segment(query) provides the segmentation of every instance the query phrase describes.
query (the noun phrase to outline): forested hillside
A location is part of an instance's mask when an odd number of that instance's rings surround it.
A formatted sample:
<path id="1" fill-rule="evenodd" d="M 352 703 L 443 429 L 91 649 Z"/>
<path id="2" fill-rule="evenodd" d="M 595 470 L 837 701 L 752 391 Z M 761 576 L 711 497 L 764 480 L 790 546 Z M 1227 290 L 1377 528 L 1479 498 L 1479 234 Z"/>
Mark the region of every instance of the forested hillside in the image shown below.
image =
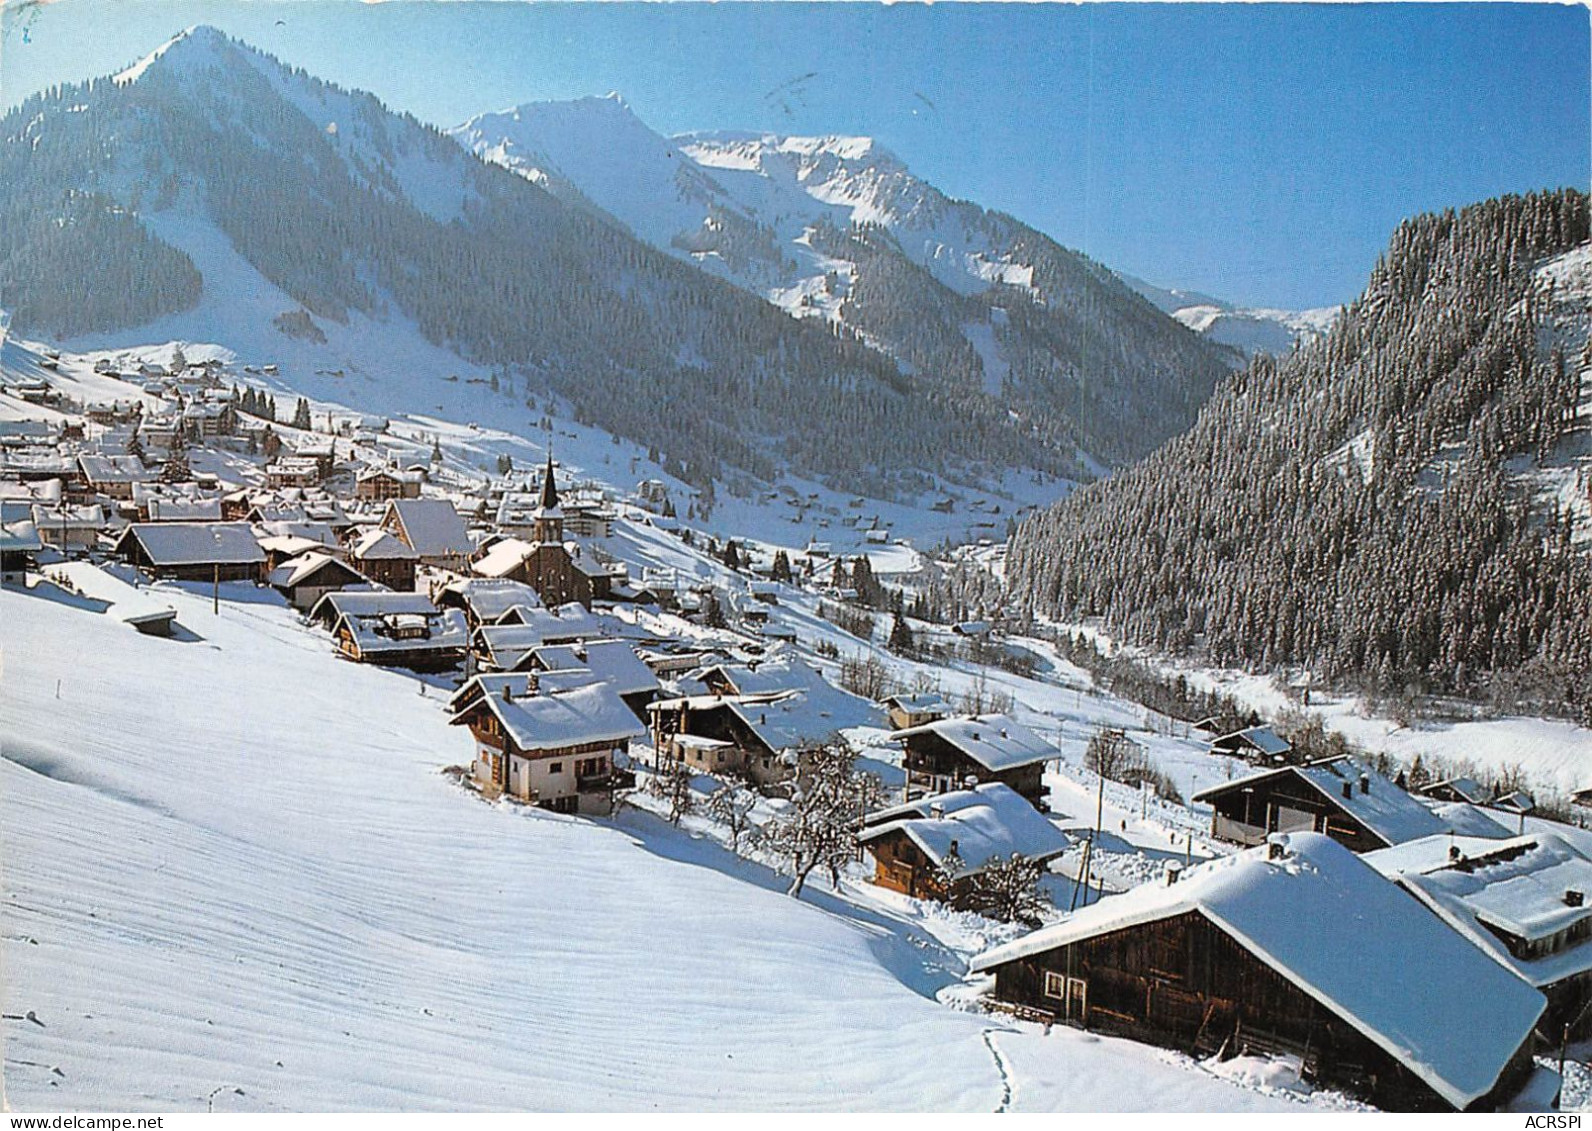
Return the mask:
<path id="1" fill-rule="evenodd" d="M 202 283 L 184 250 L 152 235 L 144 221 L 226 247 L 301 306 L 276 318 L 313 339 L 315 321 L 408 319 L 429 339 L 500 373 L 509 387 L 530 395 L 557 394 L 578 418 L 661 450 L 694 482 L 746 472 L 770 479 L 785 467 L 880 497 L 930 489 L 929 474 L 1013 468 L 1081 475 L 1080 452 L 1063 430 L 1011 416 L 999 397 L 946 380 L 931 368 L 909 374 L 846 328 L 798 320 L 639 241 L 590 209 L 565 204 L 528 180 L 477 160 L 441 132 L 386 110 L 376 98 L 325 83 L 201 27 L 117 77 L 56 89 L 30 99 L 0 121 L 0 279 L 18 331 L 61 338 L 138 324 L 194 304 Z"/>
<path id="2" fill-rule="evenodd" d="M 1366 289 L 1324 338 L 1279 361 L 1263 356 L 1212 398 L 1192 430 L 1110 480 L 1094 484 L 1021 525 L 1010 546 L 1007 577 L 1013 597 L 1030 612 L 1069 618 L 1098 616 L 1123 639 L 1224 664 L 1266 669 L 1299 665 L 1323 679 L 1387 696 L 1450 691 L 1592 720 L 1592 566 L 1586 547 L 1586 465 L 1550 498 L 1534 488 L 1532 471 L 1556 460 L 1572 429 L 1584 444 L 1587 295 L 1563 293 L 1556 267 L 1588 239 L 1588 199 L 1579 191 L 1505 198 L 1408 221 L 1399 228 Z"/>

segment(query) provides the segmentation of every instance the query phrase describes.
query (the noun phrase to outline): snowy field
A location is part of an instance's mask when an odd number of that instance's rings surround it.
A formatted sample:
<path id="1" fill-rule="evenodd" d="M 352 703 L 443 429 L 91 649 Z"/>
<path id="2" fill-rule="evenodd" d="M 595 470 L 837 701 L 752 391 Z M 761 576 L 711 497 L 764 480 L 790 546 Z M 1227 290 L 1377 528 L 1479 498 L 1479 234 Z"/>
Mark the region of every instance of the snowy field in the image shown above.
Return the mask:
<path id="1" fill-rule="evenodd" d="M 1 592 L 5 998 L 6 1030 L 6 1097 L 16 1109 L 202 1109 L 210 1098 L 225 1109 L 1019 1109 L 1299 1110 L 1286 1092 L 1241 1085 L 1170 1052 L 966 1011 L 965 959 L 938 942 L 914 914 L 815 888 L 798 903 L 770 872 L 640 811 L 601 823 L 477 800 L 439 771 L 468 760 L 472 744 L 416 679 L 337 661 L 327 640 L 252 586 L 226 586 L 219 616 L 203 594 L 162 586 L 187 631 L 177 640 L 153 638 L 36 590 Z"/>

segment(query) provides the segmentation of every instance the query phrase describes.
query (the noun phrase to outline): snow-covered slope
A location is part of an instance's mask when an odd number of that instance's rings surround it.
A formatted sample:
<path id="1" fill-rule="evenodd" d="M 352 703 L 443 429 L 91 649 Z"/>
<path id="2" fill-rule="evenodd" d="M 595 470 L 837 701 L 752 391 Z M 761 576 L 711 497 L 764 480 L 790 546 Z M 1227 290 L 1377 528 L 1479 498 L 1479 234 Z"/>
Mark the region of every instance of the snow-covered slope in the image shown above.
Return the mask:
<path id="1" fill-rule="evenodd" d="M 1246 308 L 1202 293 L 1160 287 L 1119 271 L 1119 278 L 1158 308 L 1191 329 L 1213 341 L 1235 348 L 1247 355 L 1262 352 L 1277 354 L 1287 353 L 1297 343 L 1324 335 L 1336 318 L 1339 308 L 1329 307 L 1292 311 L 1270 308 Z"/>
<path id="2" fill-rule="evenodd" d="M 3 781 L 5 1011 L 34 1021 L 7 1022 L 7 1100 L 18 1109 L 338 1110 L 353 1109 L 1058 1109 L 1273 1110 L 1296 1105 L 1236 1087 L 1169 1053 L 953 1010 L 933 998 L 962 975 L 961 963 L 906 919 L 812 893 L 796 902 L 768 872 L 642 813 L 600 823 L 481 801 L 450 784 L 439 768 L 469 759 L 469 735 L 445 724 L 439 693 L 406 676 L 336 661 L 326 639 L 250 587 L 225 585 L 219 616 L 205 594 L 162 588 L 188 632 L 180 639 L 153 639 L 42 590 L 1 592 Z"/>

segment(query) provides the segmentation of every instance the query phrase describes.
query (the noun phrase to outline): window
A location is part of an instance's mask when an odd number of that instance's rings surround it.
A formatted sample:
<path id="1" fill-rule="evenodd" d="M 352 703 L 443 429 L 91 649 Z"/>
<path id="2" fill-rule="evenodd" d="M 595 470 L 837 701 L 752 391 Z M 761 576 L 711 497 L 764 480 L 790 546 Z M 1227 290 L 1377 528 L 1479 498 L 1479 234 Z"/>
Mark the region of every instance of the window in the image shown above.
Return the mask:
<path id="1" fill-rule="evenodd" d="M 1058 1000 L 1066 1000 L 1066 980 L 1063 975 L 1052 971 L 1045 971 L 1044 976 L 1044 983 L 1043 990 L 1044 996 Z"/>
<path id="2" fill-rule="evenodd" d="M 560 762 L 553 762 L 548 767 L 548 774 L 560 774 L 563 770 L 563 764 Z"/>

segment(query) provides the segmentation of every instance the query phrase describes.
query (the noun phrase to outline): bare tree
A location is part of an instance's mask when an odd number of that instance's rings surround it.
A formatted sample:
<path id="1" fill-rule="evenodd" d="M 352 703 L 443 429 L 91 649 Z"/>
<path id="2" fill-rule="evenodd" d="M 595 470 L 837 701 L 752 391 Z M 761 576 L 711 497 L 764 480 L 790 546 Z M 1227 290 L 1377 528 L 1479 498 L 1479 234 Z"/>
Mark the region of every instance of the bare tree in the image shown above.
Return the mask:
<path id="1" fill-rule="evenodd" d="M 890 673 L 886 665 L 875 656 L 863 657 L 859 655 L 843 659 L 838 682 L 846 690 L 871 700 L 880 700 L 887 692 L 890 681 Z"/>
<path id="2" fill-rule="evenodd" d="M 739 854 L 743 839 L 750 839 L 749 833 L 753 831 L 753 815 L 758 799 L 754 792 L 738 784 L 726 784 L 710 797 L 707 806 L 708 815 L 724 826 L 730 835 L 729 846 L 731 851 Z"/>
<path id="3" fill-rule="evenodd" d="M 695 807 L 695 797 L 691 788 L 692 774 L 683 762 L 676 760 L 667 762 L 650 778 L 647 791 L 653 796 L 669 802 L 669 821 L 676 825 Z"/>
<path id="4" fill-rule="evenodd" d="M 797 787 L 786 812 L 768 823 L 763 830 L 763 842 L 783 859 L 794 879 L 788 894 L 799 897 L 809 875 L 820 866 L 829 872 L 833 887 L 838 888 L 841 871 L 857 852 L 856 833 L 860 807 L 865 803 L 867 788 L 854 768 L 855 755 L 847 743 L 837 739 L 805 755 Z"/>

